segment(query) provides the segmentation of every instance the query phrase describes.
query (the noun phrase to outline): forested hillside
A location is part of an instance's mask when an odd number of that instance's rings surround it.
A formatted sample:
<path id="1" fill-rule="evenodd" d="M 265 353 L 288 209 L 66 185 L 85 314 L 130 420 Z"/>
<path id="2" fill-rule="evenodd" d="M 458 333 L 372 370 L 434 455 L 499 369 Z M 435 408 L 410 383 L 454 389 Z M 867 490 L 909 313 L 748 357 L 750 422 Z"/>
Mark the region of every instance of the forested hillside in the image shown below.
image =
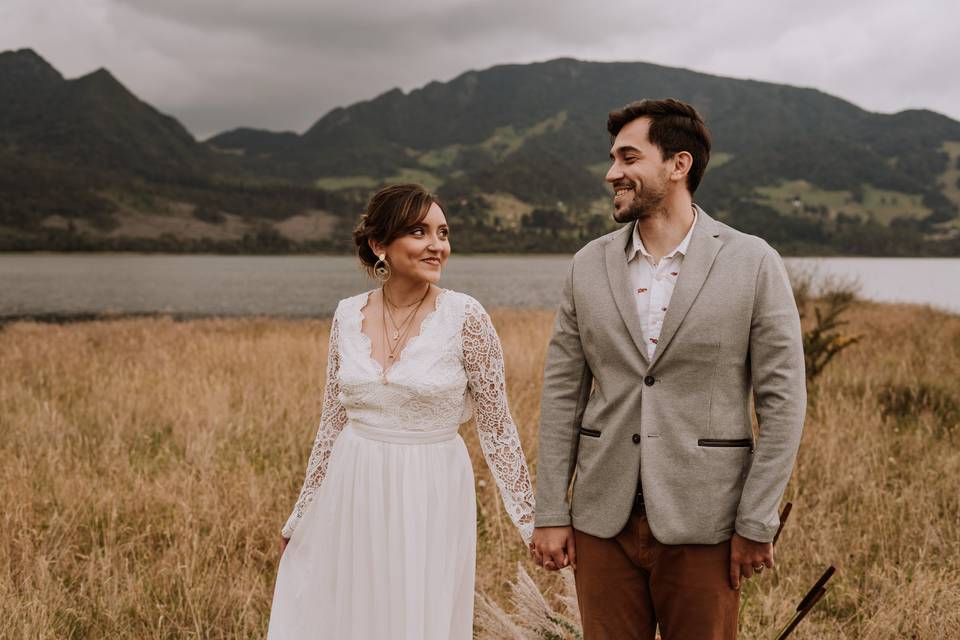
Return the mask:
<path id="1" fill-rule="evenodd" d="M 419 181 L 438 191 L 448 207 L 457 251 L 571 251 L 610 227 L 610 191 L 603 182 L 609 146 L 605 125 L 607 111 L 637 98 L 673 96 L 696 104 L 714 133 L 714 154 L 696 199 L 707 210 L 740 229 L 766 237 L 783 252 L 795 254 L 960 255 L 960 123 L 927 110 L 878 115 L 816 90 L 726 78 L 643 63 L 593 63 L 569 59 L 467 72 L 446 83 L 434 82 L 407 94 L 393 89 L 374 99 L 328 112 L 303 134 L 236 128 L 199 143 L 182 125 L 137 98 L 105 69 L 68 81 L 34 51 L 0 52 L 0 249 L 216 251 L 290 251 L 347 250 L 351 227 L 371 191 L 387 181 Z"/>

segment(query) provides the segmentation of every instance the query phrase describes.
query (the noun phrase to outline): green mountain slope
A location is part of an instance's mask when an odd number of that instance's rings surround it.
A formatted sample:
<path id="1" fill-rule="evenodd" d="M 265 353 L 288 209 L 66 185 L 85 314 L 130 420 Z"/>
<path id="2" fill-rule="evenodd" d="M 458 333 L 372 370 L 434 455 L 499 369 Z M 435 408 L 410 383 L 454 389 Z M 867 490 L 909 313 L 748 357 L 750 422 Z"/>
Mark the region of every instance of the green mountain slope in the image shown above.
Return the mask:
<path id="1" fill-rule="evenodd" d="M 136 98 L 104 68 L 73 80 L 65 80 L 31 50 L 0 53 L 0 90 L 4 99 L 0 103 L 0 140 L 21 152 L 49 158 L 51 162 L 83 168 L 133 173 L 147 177 L 187 176 L 212 169 L 205 162 L 211 155 L 208 150 L 198 144 L 180 123 Z"/>
<path id="2" fill-rule="evenodd" d="M 254 251 L 259 249 L 284 251 L 297 247 L 299 241 L 315 249 L 330 249 L 329 242 L 314 231 L 306 238 L 295 235 L 296 230 L 330 229 L 325 208 L 344 199 L 309 187 L 261 179 L 245 170 L 241 160 L 200 143 L 176 120 L 140 100 L 104 69 L 67 81 L 32 50 L 0 53 L 0 249 L 90 250 L 95 249 Z M 309 218 L 286 235 L 276 225 L 297 215 Z"/>
<path id="3" fill-rule="evenodd" d="M 294 132 L 275 132 L 246 128 L 238 128 L 214 136 L 205 141 L 207 145 L 223 152 L 231 152 L 246 155 L 271 155 L 277 152 L 285 150 L 295 145 L 300 137 Z"/>
<path id="4" fill-rule="evenodd" d="M 960 140 L 960 123 L 926 110 L 887 115 L 871 113 L 817 90 L 726 78 L 643 63 L 595 63 L 562 59 L 533 65 L 508 65 L 468 72 L 447 83 L 435 82 L 406 94 L 395 89 L 369 101 L 329 112 L 303 135 L 300 144 L 274 156 L 273 169 L 295 179 L 330 185 L 368 184 L 424 171 L 450 201 L 469 203 L 455 212 L 482 230 L 508 222 L 491 204 L 493 194 L 507 194 L 540 211 L 539 219 L 552 221 L 546 228 L 527 215 L 509 222 L 519 232 L 526 232 L 534 248 L 560 244 L 568 248 L 583 240 L 577 229 L 596 227 L 592 216 L 605 211 L 608 192 L 601 180 L 609 144 L 605 131 L 606 111 L 642 96 L 674 96 L 695 104 L 710 124 L 715 140 L 715 161 L 697 197 L 702 204 L 734 224 L 771 238 L 786 250 L 805 252 L 872 252 L 866 247 L 875 243 L 883 252 L 954 253 L 957 224 L 958 204 L 942 185 L 951 165 L 943 145 Z M 767 190 L 799 183 L 807 185 L 803 193 L 790 194 L 788 209 L 771 202 Z M 864 201 L 864 193 L 885 192 L 884 203 Z M 837 194 L 823 205 L 826 192 Z"/>
<path id="5" fill-rule="evenodd" d="M 817 90 L 715 76 L 644 63 L 594 63 L 568 59 L 466 72 L 448 82 L 432 82 L 407 94 L 397 90 L 327 113 L 301 135 L 240 128 L 198 143 L 179 123 L 136 98 L 105 70 L 68 81 L 30 50 L 0 54 L 0 248 L 138 248 L 172 250 L 291 250 L 348 248 L 350 226 L 372 189 L 382 183 L 413 179 L 439 191 L 447 205 L 459 250 L 570 251 L 609 227 L 609 190 L 603 182 L 609 144 L 605 129 L 606 112 L 640 97 L 674 96 L 697 105 L 714 133 L 714 157 L 696 198 L 705 208 L 743 230 L 763 235 L 785 252 L 896 255 L 960 255 L 959 195 L 960 123 L 933 112 L 916 110 L 890 115 L 871 113 Z"/>

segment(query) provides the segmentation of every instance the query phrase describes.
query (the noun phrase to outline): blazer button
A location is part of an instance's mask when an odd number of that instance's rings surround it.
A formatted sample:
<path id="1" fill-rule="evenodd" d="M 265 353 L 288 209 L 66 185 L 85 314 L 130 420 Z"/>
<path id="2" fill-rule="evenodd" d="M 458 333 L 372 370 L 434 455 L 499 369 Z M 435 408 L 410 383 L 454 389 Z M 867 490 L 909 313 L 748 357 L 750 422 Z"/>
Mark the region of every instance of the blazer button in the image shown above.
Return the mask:
<path id="1" fill-rule="evenodd" d="M 638 444 L 641 442 L 641 437 L 640 435 L 636 433 L 632 435 L 632 439 L 633 443 Z"/>
<path id="2" fill-rule="evenodd" d="M 648 386 L 653 386 L 655 382 L 655 378 L 651 375 L 647 375 L 644 379 L 644 384 Z"/>

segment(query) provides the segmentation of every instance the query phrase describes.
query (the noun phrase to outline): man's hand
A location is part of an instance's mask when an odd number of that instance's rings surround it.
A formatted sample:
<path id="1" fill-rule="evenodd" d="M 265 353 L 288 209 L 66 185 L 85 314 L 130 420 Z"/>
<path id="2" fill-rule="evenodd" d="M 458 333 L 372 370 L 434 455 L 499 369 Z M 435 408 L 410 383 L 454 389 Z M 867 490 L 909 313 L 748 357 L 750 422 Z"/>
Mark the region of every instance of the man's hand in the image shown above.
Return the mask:
<path id="1" fill-rule="evenodd" d="M 741 577 L 748 579 L 754 575 L 762 572 L 766 568 L 774 568 L 773 543 L 762 543 L 753 541 L 734 533 L 730 543 L 731 549 L 729 575 L 731 587 L 735 590 L 739 590 L 741 586 Z"/>
<path id="2" fill-rule="evenodd" d="M 569 526 L 561 527 L 545 527 L 535 528 L 532 541 L 530 545 L 531 553 L 536 564 L 547 570 L 558 570 L 567 566 L 576 567 L 576 558 L 573 528 Z"/>

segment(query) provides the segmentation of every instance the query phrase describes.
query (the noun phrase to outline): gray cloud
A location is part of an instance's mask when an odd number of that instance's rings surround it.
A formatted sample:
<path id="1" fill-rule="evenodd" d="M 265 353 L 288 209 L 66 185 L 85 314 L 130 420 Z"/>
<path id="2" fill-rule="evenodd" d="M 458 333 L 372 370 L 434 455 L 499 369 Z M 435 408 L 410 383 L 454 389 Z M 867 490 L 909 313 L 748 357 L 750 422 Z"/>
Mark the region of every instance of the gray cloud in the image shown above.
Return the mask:
<path id="1" fill-rule="evenodd" d="M 435 80 L 447 80 L 464 71 L 502 63 L 535 61 L 564 56 L 595 60 L 642 60 L 724 75 L 815 87 L 872 110 L 889 112 L 914 107 L 930 108 L 960 119 L 960 85 L 948 77 L 950 65 L 960 57 L 960 41 L 954 36 L 959 10 L 948 0 L 910 4 L 888 0 L 819 0 L 772 2 L 745 0 L 729 4 L 692 0 L 682 6 L 649 2 L 617 2 L 589 6 L 569 0 L 412 0 L 353 6 L 345 2 L 306 0 L 82 0 L 6 0 L 0 11 L 0 48 L 32 47 L 70 78 L 104 65 L 140 97 L 178 118 L 200 138 L 237 125 L 302 131 L 329 109 L 375 96 L 396 86 L 408 90 Z"/>

